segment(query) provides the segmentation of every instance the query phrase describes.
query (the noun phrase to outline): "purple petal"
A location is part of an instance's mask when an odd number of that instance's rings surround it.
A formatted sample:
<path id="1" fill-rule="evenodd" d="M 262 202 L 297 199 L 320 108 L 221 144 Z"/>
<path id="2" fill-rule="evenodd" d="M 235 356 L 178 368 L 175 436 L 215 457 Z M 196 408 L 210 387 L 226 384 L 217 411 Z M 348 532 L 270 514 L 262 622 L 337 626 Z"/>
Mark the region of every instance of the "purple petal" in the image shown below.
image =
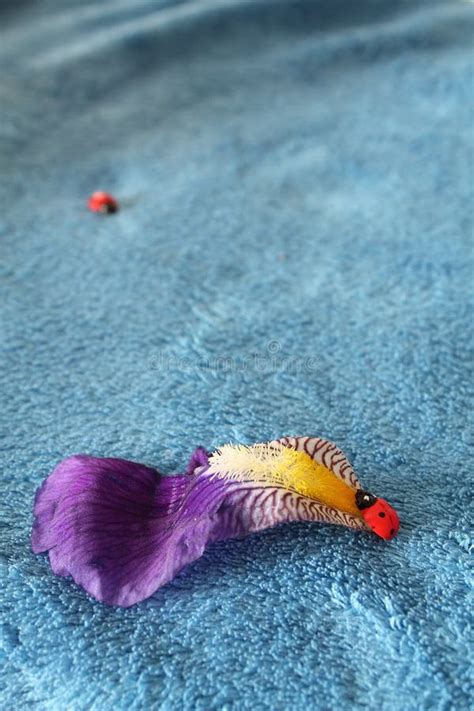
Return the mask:
<path id="1" fill-rule="evenodd" d="M 156 589 L 170 580 L 183 566 L 202 555 L 213 524 L 212 515 L 225 494 L 225 487 L 222 482 L 195 479 L 186 476 L 162 477 L 154 470 L 143 465 L 118 459 L 101 459 L 85 456 L 74 456 L 60 463 L 38 491 L 34 507 L 35 519 L 32 536 L 32 548 L 35 553 L 48 551 L 53 572 L 60 575 L 69 575 L 99 600 L 123 606 L 128 606 L 151 595 Z"/>
<path id="2" fill-rule="evenodd" d="M 202 447 L 197 447 L 194 452 L 190 459 L 186 472 L 188 474 L 193 474 L 198 467 L 205 466 L 209 465 L 209 458 L 210 454 L 207 450 Z"/>
<path id="3" fill-rule="evenodd" d="M 152 468 L 125 460 L 84 456 L 75 456 L 61 462 L 38 490 L 34 510 L 35 518 L 32 535 L 32 549 L 37 553 L 48 551 L 52 569 L 58 575 L 71 575 L 76 582 L 101 601 L 126 607 L 146 598 L 171 579 L 186 565 L 201 556 L 207 544 L 217 540 L 241 536 L 285 521 L 302 520 L 322 520 L 359 528 L 364 526 L 359 520 L 283 489 L 230 481 L 209 476 L 206 469 L 207 453 L 200 447 L 191 459 L 187 475 L 164 477 Z"/>

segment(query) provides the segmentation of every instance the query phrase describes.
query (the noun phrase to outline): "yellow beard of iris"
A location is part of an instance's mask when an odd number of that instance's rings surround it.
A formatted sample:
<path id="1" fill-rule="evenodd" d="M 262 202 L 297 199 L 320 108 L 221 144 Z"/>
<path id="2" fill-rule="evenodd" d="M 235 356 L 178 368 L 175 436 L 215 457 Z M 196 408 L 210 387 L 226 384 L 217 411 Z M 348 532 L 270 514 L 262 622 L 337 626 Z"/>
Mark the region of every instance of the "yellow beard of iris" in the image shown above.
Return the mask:
<path id="1" fill-rule="evenodd" d="M 327 468 L 316 462 L 307 454 L 287 447 L 264 444 L 258 444 L 248 447 L 241 445 L 225 445 L 219 450 L 211 455 L 209 472 L 224 478 L 239 481 L 250 481 L 289 489 L 305 497 L 316 500 L 328 506 L 361 518 L 361 514 L 355 503 L 355 489 L 346 484 Z"/>

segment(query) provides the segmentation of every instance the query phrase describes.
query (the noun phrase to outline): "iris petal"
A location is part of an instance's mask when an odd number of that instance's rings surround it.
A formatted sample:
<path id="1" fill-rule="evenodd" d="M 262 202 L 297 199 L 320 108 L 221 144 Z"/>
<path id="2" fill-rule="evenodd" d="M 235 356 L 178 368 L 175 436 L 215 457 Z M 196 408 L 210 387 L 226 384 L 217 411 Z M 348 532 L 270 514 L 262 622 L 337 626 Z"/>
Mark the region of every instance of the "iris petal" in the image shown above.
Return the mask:
<path id="1" fill-rule="evenodd" d="M 48 552 L 53 571 L 59 575 L 70 576 L 96 598 L 108 603 L 127 607 L 150 596 L 161 586 L 168 582 L 186 565 L 201 556 L 207 545 L 213 541 L 242 536 L 286 521 L 303 520 L 321 520 L 359 528 L 365 526 L 360 520 L 285 489 L 258 483 L 232 481 L 210 475 L 207 469 L 207 453 L 200 447 L 192 456 L 186 475 L 164 477 L 150 467 L 125 460 L 77 455 L 61 462 L 38 490 L 34 510 L 35 518 L 32 535 L 33 552 Z"/>

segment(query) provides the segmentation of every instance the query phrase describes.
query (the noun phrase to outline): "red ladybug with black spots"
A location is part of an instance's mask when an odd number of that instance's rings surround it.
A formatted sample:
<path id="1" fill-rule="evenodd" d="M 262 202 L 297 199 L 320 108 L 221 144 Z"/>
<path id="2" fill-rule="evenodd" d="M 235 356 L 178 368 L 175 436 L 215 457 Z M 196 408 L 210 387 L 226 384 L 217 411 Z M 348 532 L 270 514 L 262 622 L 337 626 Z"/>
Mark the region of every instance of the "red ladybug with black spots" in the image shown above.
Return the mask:
<path id="1" fill-rule="evenodd" d="M 90 197 L 88 201 L 88 206 L 91 211 L 98 213 L 109 214 L 117 212 L 119 208 L 117 200 L 109 193 L 102 191 L 95 191 Z"/>
<path id="2" fill-rule="evenodd" d="M 375 497 L 374 495 L 361 489 L 356 492 L 356 504 L 361 513 L 364 520 L 374 533 L 385 540 L 389 540 L 393 538 L 399 530 L 400 524 L 399 518 L 396 512 L 386 500 Z"/>

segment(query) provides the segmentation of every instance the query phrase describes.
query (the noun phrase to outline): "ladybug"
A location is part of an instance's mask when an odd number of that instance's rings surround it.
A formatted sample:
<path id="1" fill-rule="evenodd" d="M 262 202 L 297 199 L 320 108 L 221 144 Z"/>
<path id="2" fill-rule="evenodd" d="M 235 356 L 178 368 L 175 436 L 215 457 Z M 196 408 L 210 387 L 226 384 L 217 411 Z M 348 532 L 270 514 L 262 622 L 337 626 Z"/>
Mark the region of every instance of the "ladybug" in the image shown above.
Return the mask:
<path id="1" fill-rule="evenodd" d="M 390 540 L 395 536 L 399 529 L 400 523 L 399 518 L 396 512 L 389 504 L 386 500 L 375 497 L 373 494 L 361 489 L 356 492 L 356 504 L 361 513 L 364 520 L 375 534 L 386 540 Z"/>
<path id="2" fill-rule="evenodd" d="M 95 212 L 108 214 L 117 212 L 119 208 L 118 203 L 114 197 L 108 193 L 103 191 L 95 191 L 90 197 L 88 201 L 88 206 L 91 211 Z"/>

